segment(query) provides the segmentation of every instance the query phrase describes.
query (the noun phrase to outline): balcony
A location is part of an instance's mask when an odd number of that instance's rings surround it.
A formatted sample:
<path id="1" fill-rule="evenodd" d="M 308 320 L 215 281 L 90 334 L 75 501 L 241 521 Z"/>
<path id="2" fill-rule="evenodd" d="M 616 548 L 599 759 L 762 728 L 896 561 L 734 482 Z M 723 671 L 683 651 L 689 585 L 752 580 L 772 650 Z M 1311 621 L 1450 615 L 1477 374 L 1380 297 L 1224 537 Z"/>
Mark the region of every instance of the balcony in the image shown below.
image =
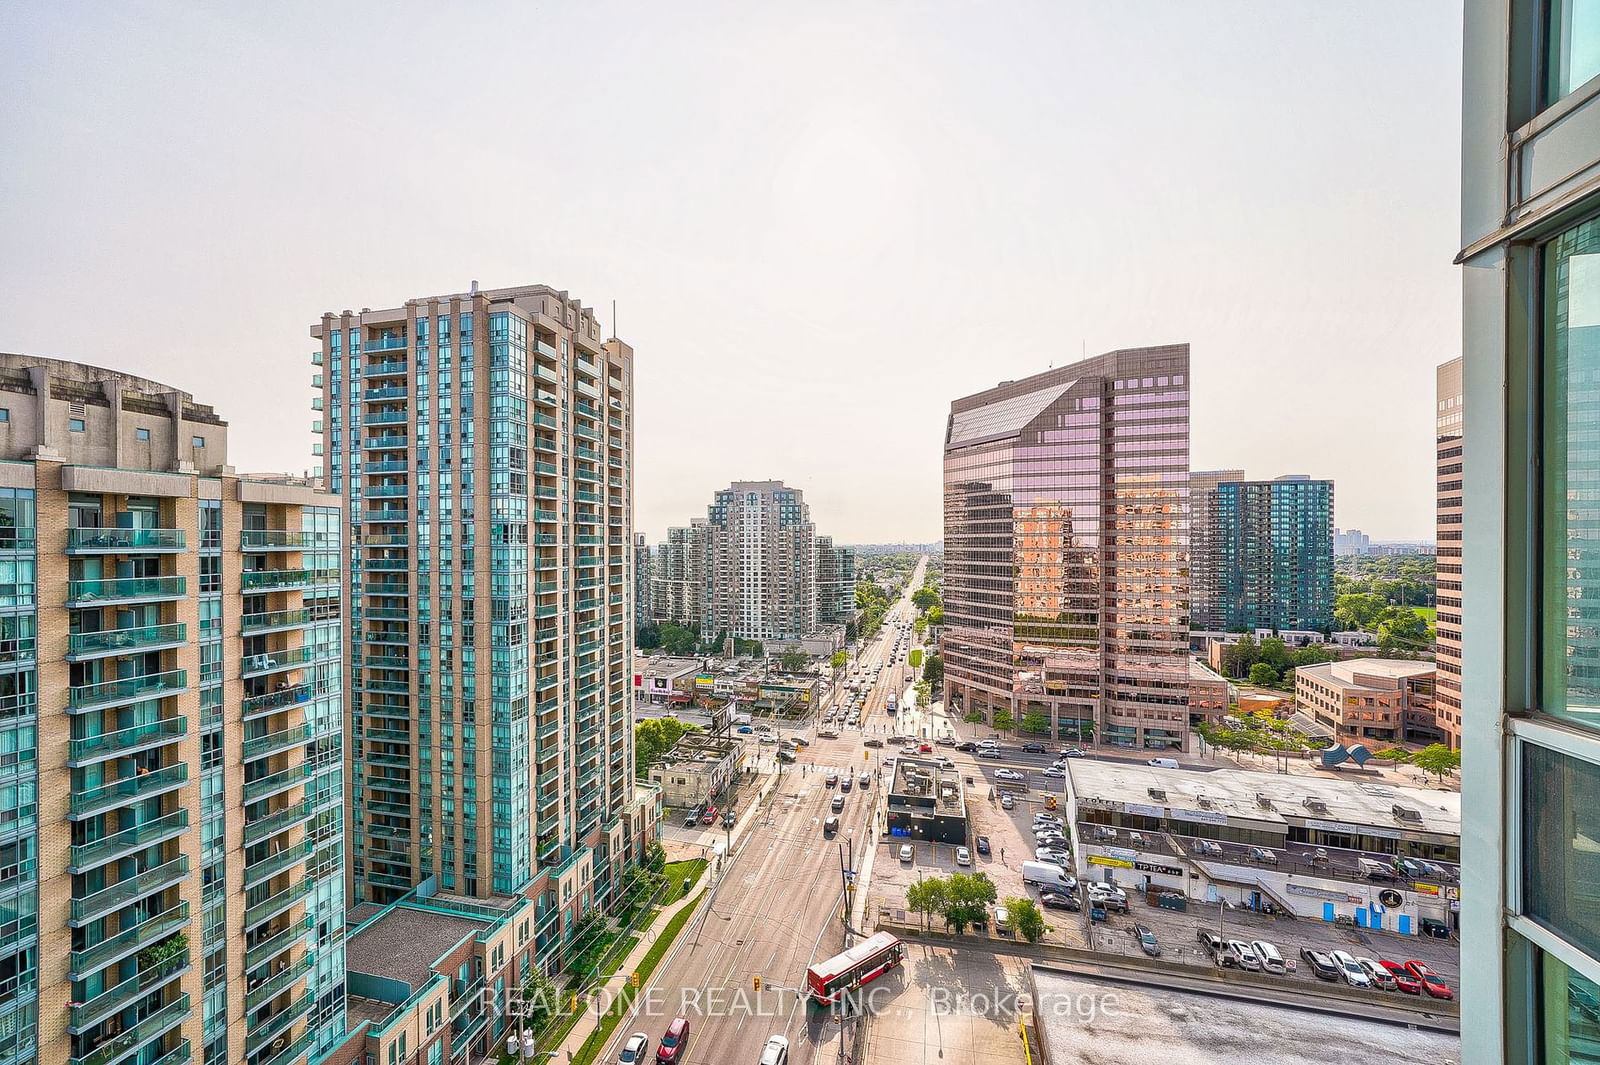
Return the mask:
<path id="1" fill-rule="evenodd" d="M 249 1025 L 246 1041 L 246 1055 L 252 1055 L 270 1046 L 278 1035 L 286 1030 L 298 1019 L 308 1012 L 315 999 L 309 992 L 305 992 L 293 1004 L 269 1018 L 252 1020 L 247 1017 Z"/>
<path id="2" fill-rule="evenodd" d="M 186 579 L 181 576 L 117 578 L 74 580 L 68 582 L 68 597 L 65 605 L 70 608 L 126 603 L 149 602 L 180 599 L 186 596 Z"/>
<path id="3" fill-rule="evenodd" d="M 132 927 L 127 928 L 81 951 L 73 951 L 70 956 L 69 980 L 81 980 L 94 972 L 187 926 L 190 922 L 190 907 L 188 901 L 181 901 L 168 910 Z"/>
<path id="4" fill-rule="evenodd" d="M 246 823 L 244 830 L 244 842 L 246 846 L 253 845 L 303 822 L 313 816 L 314 806 L 309 798 L 285 808 Z"/>
<path id="5" fill-rule="evenodd" d="M 82 1056 L 70 1059 L 69 1065 L 112 1065 L 186 1020 L 192 1011 L 189 994 L 182 994 L 171 1003 Z M 173 1057 L 170 1053 L 156 1065 L 167 1065 L 167 1059 Z M 186 1056 L 181 1060 L 187 1060 L 187 1040 L 179 1049 L 184 1050 Z"/>
<path id="6" fill-rule="evenodd" d="M 313 1045 L 316 1032 L 315 1028 L 309 1026 L 300 1036 L 286 1045 L 284 1049 L 260 1061 L 256 1065 L 292 1065 L 303 1058 Z"/>
<path id="7" fill-rule="evenodd" d="M 182 955 L 143 970 L 81 1004 L 69 1005 L 68 1034 L 77 1035 L 104 1019 L 111 1013 L 129 1006 L 191 968 L 188 955 Z"/>
<path id="8" fill-rule="evenodd" d="M 259 801 L 302 784 L 314 774 L 316 764 L 307 760 L 296 766 L 267 775 L 244 784 L 242 789 L 243 801 L 248 804 Z"/>
<path id="9" fill-rule="evenodd" d="M 304 744 L 310 739 L 312 734 L 309 726 L 302 724 L 259 737 L 245 740 L 241 749 L 242 758 L 246 761 L 282 752 Z"/>
<path id="10" fill-rule="evenodd" d="M 245 950 L 245 971 L 254 969 L 271 960 L 290 946 L 303 940 L 306 934 L 314 925 L 312 915 L 308 913 L 302 918 L 291 923 L 284 928 Z"/>
<path id="11" fill-rule="evenodd" d="M 299 668 L 313 661 L 318 657 L 317 648 L 308 645 L 302 647 L 245 656 L 241 663 L 241 678 L 257 677 Z M 329 656 L 336 655 L 336 649 L 330 648 L 323 654 Z"/>
<path id="12" fill-rule="evenodd" d="M 144 772 L 110 783 L 73 793 L 69 799 L 69 819 L 78 820 L 105 812 L 138 800 L 150 798 L 181 787 L 188 781 L 188 762 L 180 762 L 157 770 Z"/>
<path id="13" fill-rule="evenodd" d="M 309 878 L 303 878 L 295 881 L 289 886 L 253 905 L 247 906 L 244 916 L 244 927 L 246 931 L 275 917 L 300 901 L 313 890 L 316 882 Z"/>
<path id="14" fill-rule="evenodd" d="M 372 434 L 363 438 L 362 444 L 367 450 L 407 449 L 410 445 L 410 438 L 408 434 L 393 433 Z"/>
<path id="15" fill-rule="evenodd" d="M 130 754 L 174 741 L 187 735 L 188 718 L 170 718 L 95 736 L 70 740 L 69 745 L 69 767 L 76 768 L 88 763 L 110 757 Z"/>
<path id="16" fill-rule="evenodd" d="M 143 626 L 124 629 L 69 634 L 67 661 L 74 662 L 103 657 L 179 647 L 187 642 L 186 624 L 175 623 Z"/>
<path id="17" fill-rule="evenodd" d="M 181 835 L 188 830 L 190 819 L 189 810 L 181 808 L 150 821 L 83 844 L 72 845 L 69 852 L 69 872 L 77 874 L 126 856 L 130 853 Z"/>
<path id="18" fill-rule="evenodd" d="M 80 927 L 130 903 L 165 890 L 186 879 L 189 873 L 189 856 L 183 855 L 83 898 L 72 900 L 70 927 Z"/>
<path id="19" fill-rule="evenodd" d="M 365 522 L 392 523 L 403 523 L 409 521 L 409 509 L 402 507 L 398 508 L 387 508 L 371 510 L 362 512 L 362 517 Z"/>
<path id="20" fill-rule="evenodd" d="M 339 576 L 338 569 L 287 569 L 283 570 L 256 570 L 243 572 L 240 578 L 242 591 L 258 591 L 285 590 L 337 583 Z"/>
<path id="21" fill-rule="evenodd" d="M 300 844 L 290 846 L 279 852 L 245 867 L 244 878 L 244 885 L 247 890 L 257 886 L 291 868 L 304 862 L 315 850 L 314 841 L 309 836 Z"/>
<path id="22" fill-rule="evenodd" d="M 187 674 L 185 670 L 173 670 L 160 673 L 119 679 L 69 688 L 68 712 L 79 712 L 129 702 L 163 697 L 188 690 Z"/>
<path id="23" fill-rule="evenodd" d="M 241 716 L 245 717 L 256 716 L 277 711 L 296 704 L 310 701 L 312 693 L 310 684 L 299 684 L 280 690 L 247 697 L 241 701 Z"/>
<path id="24" fill-rule="evenodd" d="M 247 634 L 256 634 L 300 628 L 319 622 L 335 622 L 339 620 L 338 614 L 327 615 L 322 612 L 303 608 L 245 614 L 241 620 L 241 632 Z"/>
<path id="25" fill-rule="evenodd" d="M 337 535 L 332 533 L 283 530 L 242 530 L 240 536 L 241 550 L 255 552 L 284 550 L 288 551 L 310 549 L 336 550 L 338 546 Z"/>
<path id="26" fill-rule="evenodd" d="M 279 970 L 265 980 L 255 984 L 247 991 L 246 1002 L 246 1011 L 252 1011 L 269 1002 L 310 971 L 313 966 L 313 958 L 309 952 L 293 963 L 283 962 Z"/>
<path id="27" fill-rule="evenodd" d="M 66 549 L 68 555 L 118 554 L 129 553 L 173 553 L 183 551 L 186 545 L 185 532 L 177 529 L 72 528 L 68 530 Z"/>

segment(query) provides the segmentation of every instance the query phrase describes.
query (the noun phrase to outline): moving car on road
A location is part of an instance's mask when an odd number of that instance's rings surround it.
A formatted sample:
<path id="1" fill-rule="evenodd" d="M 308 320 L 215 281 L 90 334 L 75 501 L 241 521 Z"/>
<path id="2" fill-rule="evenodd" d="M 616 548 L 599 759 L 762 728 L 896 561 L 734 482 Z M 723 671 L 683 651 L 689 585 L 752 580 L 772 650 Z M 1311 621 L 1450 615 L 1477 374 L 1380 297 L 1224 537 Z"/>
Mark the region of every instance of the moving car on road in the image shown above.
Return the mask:
<path id="1" fill-rule="evenodd" d="M 687 1018 L 681 1016 L 675 1018 L 669 1025 L 661 1040 L 656 1052 L 657 1065 L 672 1065 L 677 1062 L 686 1060 L 687 1056 L 683 1049 L 689 1034 L 689 1023 Z"/>
<path id="2" fill-rule="evenodd" d="M 625 1043 L 618 1060 L 618 1065 L 639 1065 L 649 1050 L 650 1041 L 648 1036 L 644 1033 L 634 1033 Z"/>
<path id="3" fill-rule="evenodd" d="M 1003 769 L 996 770 L 995 775 L 997 780 L 1017 781 L 1025 780 L 1025 775 L 1019 770 Z"/>
<path id="4" fill-rule="evenodd" d="M 1045 747 L 1043 743 L 1037 742 L 1028 742 L 1021 745 L 1020 750 L 1027 753 L 1045 753 Z"/>
<path id="5" fill-rule="evenodd" d="M 767 1041 L 763 1049 L 758 1065 L 787 1065 L 789 1041 L 783 1035 L 773 1034 Z"/>

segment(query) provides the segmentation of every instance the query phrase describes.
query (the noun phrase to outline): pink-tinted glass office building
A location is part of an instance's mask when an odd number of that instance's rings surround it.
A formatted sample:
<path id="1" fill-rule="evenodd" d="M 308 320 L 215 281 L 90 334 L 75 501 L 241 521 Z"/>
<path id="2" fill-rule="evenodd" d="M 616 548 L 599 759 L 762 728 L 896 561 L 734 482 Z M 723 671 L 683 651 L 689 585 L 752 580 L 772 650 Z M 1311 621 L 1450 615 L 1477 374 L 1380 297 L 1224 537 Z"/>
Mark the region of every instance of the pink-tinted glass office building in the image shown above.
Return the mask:
<path id="1" fill-rule="evenodd" d="M 1027 735 L 1148 749 L 1182 747 L 1187 739 L 1189 591 L 1187 527 L 1189 456 L 1189 350 L 1186 344 L 1115 351 L 956 400 L 951 406 L 944 452 L 945 606 L 943 695 L 952 718 L 977 713 Z"/>

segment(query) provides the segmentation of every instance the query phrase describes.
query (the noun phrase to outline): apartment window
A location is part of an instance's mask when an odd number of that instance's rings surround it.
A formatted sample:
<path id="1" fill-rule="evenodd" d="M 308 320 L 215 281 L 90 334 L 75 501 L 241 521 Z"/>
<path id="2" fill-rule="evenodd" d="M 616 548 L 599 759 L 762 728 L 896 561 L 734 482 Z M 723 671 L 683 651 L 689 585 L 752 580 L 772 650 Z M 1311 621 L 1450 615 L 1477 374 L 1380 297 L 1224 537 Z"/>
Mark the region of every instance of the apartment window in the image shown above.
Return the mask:
<path id="1" fill-rule="evenodd" d="M 0 423 L 9 422 L 9 408 L 0 408 Z"/>
<path id="2" fill-rule="evenodd" d="M 1595 1060 L 1588 1055 L 1596 1016 L 1600 1014 L 1600 986 L 1548 954 L 1541 952 L 1537 955 L 1538 1019 L 1536 1023 L 1541 1060 L 1548 1062 L 1581 1062 Z"/>
<path id="3" fill-rule="evenodd" d="M 1561 234 L 1545 248 L 1543 298 L 1543 419 L 1544 458 L 1542 553 L 1542 686 L 1539 703 L 1542 711 L 1600 730 L 1600 633 L 1591 620 L 1600 610 L 1600 443 L 1592 432 L 1595 407 L 1600 403 L 1600 219 L 1592 219 Z"/>
<path id="4" fill-rule="evenodd" d="M 70 418 L 68 423 L 70 432 L 80 433 L 85 432 L 86 427 L 85 420 L 81 418 Z"/>
<path id="5" fill-rule="evenodd" d="M 1600 74 L 1600 0 L 1550 0 L 1546 58 L 1547 76 L 1547 104 L 1554 104 Z"/>
<path id="6" fill-rule="evenodd" d="M 1600 883 L 1600 805 L 1591 800 L 1600 789 L 1600 766 L 1543 746 L 1524 744 L 1522 756 L 1522 826 L 1523 914 L 1590 954 L 1600 955 L 1600 911 L 1593 905 L 1593 886 Z"/>
<path id="7" fill-rule="evenodd" d="M 135 434 L 138 441 L 147 442 L 150 440 L 150 430 L 147 428 L 136 428 Z"/>
<path id="8" fill-rule="evenodd" d="M 191 441 L 192 447 L 196 449 L 203 449 L 206 445 L 205 437 L 200 436 L 192 436 Z"/>

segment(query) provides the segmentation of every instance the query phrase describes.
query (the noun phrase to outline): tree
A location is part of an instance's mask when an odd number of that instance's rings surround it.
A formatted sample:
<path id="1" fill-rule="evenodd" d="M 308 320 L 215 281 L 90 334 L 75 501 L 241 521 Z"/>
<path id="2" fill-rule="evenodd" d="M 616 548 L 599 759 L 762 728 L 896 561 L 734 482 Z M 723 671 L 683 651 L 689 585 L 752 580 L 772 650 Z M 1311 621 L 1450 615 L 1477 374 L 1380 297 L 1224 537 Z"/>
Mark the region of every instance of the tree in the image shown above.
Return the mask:
<path id="1" fill-rule="evenodd" d="M 653 623 L 647 623 L 636 628 L 636 647 L 640 650 L 652 650 L 661 646 L 661 634 L 660 625 Z"/>
<path id="2" fill-rule="evenodd" d="M 918 681 L 914 686 L 914 693 L 918 707 L 926 707 L 932 703 L 932 693 L 931 686 L 925 681 Z"/>
<path id="3" fill-rule="evenodd" d="M 1228 676 L 1236 679 L 1245 677 L 1259 658 L 1259 650 L 1253 638 L 1246 636 L 1237 641 L 1224 647 L 1222 662 L 1223 672 Z"/>
<path id="4" fill-rule="evenodd" d="M 964 717 L 965 722 L 971 724 L 981 724 L 985 722 L 985 717 L 982 711 L 975 708 L 967 711 Z"/>
<path id="5" fill-rule="evenodd" d="M 1043 734 L 1048 732 L 1050 728 L 1049 718 L 1043 713 L 1037 710 L 1030 710 L 1023 715 L 1021 722 L 1022 731 L 1035 734 Z"/>
<path id="6" fill-rule="evenodd" d="M 1413 652 L 1425 650 L 1433 638 L 1426 620 L 1411 607 L 1385 607 L 1376 628 L 1380 653 L 1400 651 Z"/>
<path id="7" fill-rule="evenodd" d="M 925 634 L 928 624 L 926 616 L 919 616 L 913 620 L 913 629 L 919 638 Z"/>
<path id="8" fill-rule="evenodd" d="M 1384 597 L 1372 592 L 1351 592 L 1336 596 L 1334 612 L 1335 623 L 1340 629 L 1374 631 L 1379 617 L 1387 605 Z"/>
<path id="9" fill-rule="evenodd" d="M 671 622 L 662 622 L 658 629 L 661 649 L 668 655 L 682 657 L 696 654 L 699 648 L 699 635 L 696 629 L 675 624 Z"/>
<path id="10" fill-rule="evenodd" d="M 964 933 L 967 928 L 985 919 L 988 905 L 993 904 L 997 897 L 995 886 L 985 873 L 968 874 L 957 872 L 945 878 L 945 903 L 942 913 L 947 925 L 958 934 Z"/>
<path id="11" fill-rule="evenodd" d="M 699 725 L 682 722 L 675 718 L 664 717 L 643 720 L 635 723 L 635 746 L 636 774 L 641 777 L 647 776 L 648 766 L 666 754 L 686 733 L 703 731 Z"/>
<path id="12" fill-rule="evenodd" d="M 1015 721 L 1011 712 L 1007 709 L 999 709 L 994 712 L 991 724 L 993 728 L 999 731 L 1012 731 L 1015 727 Z"/>
<path id="13" fill-rule="evenodd" d="M 920 648 L 912 648 L 907 655 L 907 663 L 912 669 L 916 669 L 921 666 L 923 657 L 923 650 Z"/>
<path id="14" fill-rule="evenodd" d="M 790 650 L 784 652 L 780 657 L 780 664 L 783 671 L 788 672 L 800 672 L 806 669 L 810 656 L 800 650 Z"/>
<path id="15" fill-rule="evenodd" d="M 933 626 L 937 626 L 943 623 L 945 611 L 942 604 L 935 604 L 926 613 L 925 618 L 928 625 Z"/>
<path id="16" fill-rule="evenodd" d="M 1250 684 L 1262 687 L 1275 687 L 1279 683 L 1280 677 L 1278 671 L 1265 661 L 1259 661 L 1250 668 L 1248 679 Z"/>
<path id="17" fill-rule="evenodd" d="M 947 904 L 947 886 L 945 880 L 939 877 L 930 877 L 911 884 L 907 891 L 907 908 L 915 913 L 921 914 L 926 922 L 936 915 L 944 914 Z"/>
<path id="18" fill-rule="evenodd" d="M 941 655 L 937 653 L 927 655 L 925 659 L 922 673 L 923 679 L 936 688 L 942 685 L 944 673 L 944 663 Z"/>
<path id="19" fill-rule="evenodd" d="M 930 585 L 926 585 L 912 594 L 912 603 L 919 611 L 925 613 L 934 606 L 940 604 L 941 600 L 938 591 Z"/>
<path id="20" fill-rule="evenodd" d="M 848 663 L 849 659 L 849 655 L 847 651 L 841 649 L 835 652 L 831 655 L 829 660 L 831 668 L 836 670 L 844 668 Z"/>
<path id="21" fill-rule="evenodd" d="M 1021 936 L 1032 944 L 1041 940 L 1047 928 L 1043 915 L 1038 905 L 1033 899 L 1026 897 L 1011 897 L 1006 899 L 1005 905 L 1013 925 Z"/>
<path id="22" fill-rule="evenodd" d="M 1460 752 L 1453 750 L 1442 744 L 1434 743 L 1413 754 L 1412 764 L 1442 780 L 1444 776 L 1459 769 L 1461 763 Z"/>
<path id="23" fill-rule="evenodd" d="M 1373 757 L 1379 759 L 1391 761 L 1400 764 L 1410 763 L 1413 758 L 1412 752 L 1402 747 L 1391 746 L 1374 752 Z"/>

